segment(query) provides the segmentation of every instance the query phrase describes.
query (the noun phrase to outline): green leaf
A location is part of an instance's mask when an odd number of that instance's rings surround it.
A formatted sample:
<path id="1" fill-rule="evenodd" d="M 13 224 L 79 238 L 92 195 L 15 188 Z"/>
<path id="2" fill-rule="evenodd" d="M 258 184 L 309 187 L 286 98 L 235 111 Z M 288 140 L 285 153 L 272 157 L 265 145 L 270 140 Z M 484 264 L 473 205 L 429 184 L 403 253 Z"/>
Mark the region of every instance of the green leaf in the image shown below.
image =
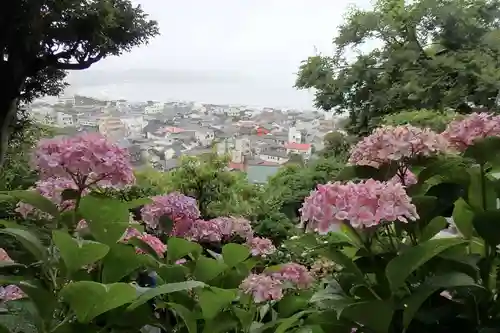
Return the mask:
<path id="1" fill-rule="evenodd" d="M 149 244 L 138 238 L 135 237 L 130 239 L 127 243 L 133 245 L 146 253 L 150 255 L 157 260 L 161 259 L 160 258 L 158 254 Z"/>
<path id="2" fill-rule="evenodd" d="M 473 235 L 473 230 L 474 230 L 472 221 L 474 216 L 474 213 L 472 209 L 463 198 L 459 198 L 454 204 L 454 208 L 452 216 L 455 225 L 460 232 L 466 239 L 470 239 Z"/>
<path id="3" fill-rule="evenodd" d="M 375 333 L 388 333 L 389 328 L 393 317 L 394 310 L 388 302 L 383 300 L 375 300 L 373 301 L 361 302 L 355 303 L 345 308 L 342 313 L 344 317 L 361 324 L 370 329 Z"/>
<path id="4" fill-rule="evenodd" d="M 174 264 L 172 265 L 161 265 L 157 268 L 157 272 L 160 277 L 167 283 L 182 282 L 186 280 L 187 273 L 189 272 L 189 269 L 183 265 Z"/>
<path id="5" fill-rule="evenodd" d="M 490 161 L 498 161 L 498 153 L 500 153 L 500 137 L 491 136 L 480 140 L 476 140 L 473 145 L 469 146 L 465 151 L 463 156 L 468 158 L 472 158 L 479 164 L 483 164 Z"/>
<path id="6" fill-rule="evenodd" d="M 185 282 L 165 284 L 154 288 L 144 288 L 146 291 L 139 296 L 128 308 L 128 310 L 132 310 L 143 304 L 144 304 L 155 297 L 174 292 L 190 290 L 196 288 L 202 288 L 206 286 L 203 282 L 195 281 L 183 281 Z"/>
<path id="7" fill-rule="evenodd" d="M 412 203 L 415 205 L 420 218 L 418 219 L 423 221 L 427 221 L 435 216 L 434 213 L 436 209 L 435 209 L 437 205 L 437 198 L 434 196 L 430 196 L 426 195 L 424 196 L 416 196 L 412 198 Z"/>
<path id="8" fill-rule="evenodd" d="M 159 218 L 159 226 L 161 230 L 164 234 L 169 235 L 172 231 L 174 224 L 173 220 L 167 215 L 164 215 Z"/>
<path id="9" fill-rule="evenodd" d="M 405 328 L 407 328 L 426 299 L 437 291 L 444 288 L 444 289 L 464 286 L 475 286 L 479 287 L 471 277 L 463 273 L 454 272 L 443 275 L 431 277 L 415 290 L 413 292 L 409 297 L 404 300 L 403 324 Z"/>
<path id="10" fill-rule="evenodd" d="M 209 320 L 215 318 L 219 312 L 220 312 L 230 305 L 237 295 L 237 290 L 229 290 L 212 287 L 210 288 L 199 291 L 198 295 L 198 299 L 202 312 L 203 316 L 205 320 Z"/>
<path id="11" fill-rule="evenodd" d="M 478 168 L 470 168 L 469 171 L 471 181 L 468 190 L 468 203 L 475 211 L 479 211 L 495 209 L 497 208 L 497 194 L 496 194 L 494 182 L 486 176 L 482 179 L 480 171 Z"/>
<path id="12" fill-rule="evenodd" d="M 420 237 L 420 241 L 423 242 L 428 240 L 432 238 L 447 226 L 447 219 L 441 216 L 437 216 L 429 222 L 425 228 L 423 229 Z"/>
<path id="13" fill-rule="evenodd" d="M 388 263 L 386 267 L 386 276 L 389 282 L 392 291 L 396 291 L 403 286 L 407 277 L 427 262 L 445 250 L 458 245 L 466 243 L 466 240 L 455 238 L 442 238 L 440 239 L 432 239 L 407 249 Z"/>
<path id="14" fill-rule="evenodd" d="M 307 311 L 302 311 L 288 318 L 283 320 L 280 325 L 276 328 L 275 333 L 284 333 L 289 329 L 295 326 L 304 315 L 314 312 L 311 310 L 305 310 Z"/>
<path id="15" fill-rule="evenodd" d="M 46 320 L 51 320 L 53 317 L 53 312 L 57 305 L 57 300 L 54 294 L 46 289 L 39 283 L 36 281 L 20 281 L 19 283 L 15 283 L 18 287 L 22 289 L 24 293 L 28 296 L 35 306 L 40 317 Z"/>
<path id="16" fill-rule="evenodd" d="M 39 260 L 43 260 L 47 257 L 47 253 L 46 249 L 40 241 L 35 235 L 30 232 L 26 230 L 13 228 L 7 228 L 3 229 L 0 229 L 0 234 L 10 235 L 20 242 L 23 247 L 32 254 L 35 258 Z"/>
<path id="17" fill-rule="evenodd" d="M 228 267 L 224 262 L 217 260 L 209 258 L 204 257 L 200 257 L 197 261 L 193 274 L 196 279 L 204 282 L 208 282 L 212 280 L 224 272 Z"/>
<path id="18" fill-rule="evenodd" d="M 130 284 L 125 283 L 103 284 L 91 281 L 81 281 L 77 282 L 72 282 L 67 285 L 61 290 L 60 294 L 64 300 L 69 303 L 70 307 L 74 311 L 79 322 L 84 323 L 88 323 L 93 319 L 101 314 L 124 305 L 130 303 L 136 299 L 136 289 Z"/>
<path id="19" fill-rule="evenodd" d="M 55 244 L 59 250 L 62 258 L 67 268 L 71 272 L 76 271 L 87 265 L 92 264 L 104 258 L 109 251 L 110 247 L 104 244 L 88 240 L 77 240 L 65 232 L 54 230 L 52 238 Z"/>
<path id="20" fill-rule="evenodd" d="M 79 211 L 84 219 L 88 222 L 92 235 L 100 242 L 110 245 L 114 244 L 124 235 L 125 231 L 129 224 L 129 213 L 127 204 L 118 200 L 107 198 L 100 198 L 88 195 L 81 199 Z"/>
<path id="21" fill-rule="evenodd" d="M 59 217 L 59 211 L 56 205 L 48 199 L 37 192 L 32 190 L 27 190 L 25 191 L 21 190 L 12 191 L 8 192 L 8 194 L 18 200 L 28 204 L 43 212 L 51 215 L 52 217 L 57 218 Z"/>
<path id="22" fill-rule="evenodd" d="M 102 282 L 107 283 L 118 282 L 124 277 L 130 274 L 142 266 L 143 262 L 141 256 L 137 255 L 133 247 L 123 244 L 116 244 L 111 246 L 110 250 L 103 260 L 102 278 Z"/>
<path id="23" fill-rule="evenodd" d="M 305 292 L 298 294 L 289 294 L 283 297 L 277 304 L 279 316 L 282 317 L 288 317 L 301 310 L 307 309 L 309 305 L 309 301 L 311 300 L 312 294 L 311 292 Z"/>
<path id="24" fill-rule="evenodd" d="M 222 254 L 224 262 L 226 263 L 228 267 L 234 267 L 240 263 L 246 260 L 250 255 L 250 251 L 248 247 L 240 244 L 231 243 L 223 246 L 222 250 Z"/>
<path id="25" fill-rule="evenodd" d="M 199 244 L 185 240 L 186 239 L 172 237 L 168 239 L 167 246 L 167 255 L 168 261 L 172 263 L 179 259 L 180 259 L 187 255 L 191 254 L 195 257 L 202 253 L 202 248 Z"/>
<path id="26" fill-rule="evenodd" d="M 337 264 L 341 266 L 348 272 L 354 275 L 356 282 L 362 284 L 366 284 L 363 274 L 354 262 L 342 252 L 338 250 L 331 247 L 323 254 L 328 258 Z"/>
<path id="27" fill-rule="evenodd" d="M 167 303 L 166 305 L 174 311 L 176 315 L 177 315 L 183 320 L 186 327 L 189 333 L 196 333 L 197 331 L 197 323 L 196 318 L 192 312 L 188 309 L 182 305 L 174 303 Z"/>
<path id="28" fill-rule="evenodd" d="M 381 181 L 385 181 L 391 178 L 396 174 L 397 170 L 394 165 L 384 165 L 379 168 L 375 168 L 370 166 L 351 165 L 344 168 L 339 173 L 335 178 L 338 181 L 346 181 L 356 179 L 373 179 Z"/>
<path id="29" fill-rule="evenodd" d="M 496 210 L 489 210 L 476 213 L 473 218 L 472 222 L 475 229 L 479 236 L 483 238 L 487 242 L 491 245 L 495 245 L 495 246 L 500 244 L 500 210 L 494 209 Z"/>

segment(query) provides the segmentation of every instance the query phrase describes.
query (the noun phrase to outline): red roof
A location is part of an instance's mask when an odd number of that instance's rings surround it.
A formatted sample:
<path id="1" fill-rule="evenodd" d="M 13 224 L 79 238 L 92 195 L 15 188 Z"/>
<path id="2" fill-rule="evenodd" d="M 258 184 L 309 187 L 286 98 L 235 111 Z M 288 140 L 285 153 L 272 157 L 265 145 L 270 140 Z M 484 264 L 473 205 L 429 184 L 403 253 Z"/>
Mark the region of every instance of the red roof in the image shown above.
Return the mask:
<path id="1" fill-rule="evenodd" d="M 231 169 L 237 169 L 243 171 L 244 171 L 244 164 L 242 163 L 236 163 L 230 162 L 228 166 Z"/>
<path id="2" fill-rule="evenodd" d="M 285 146 L 286 149 L 303 150 L 308 150 L 311 148 L 311 144 L 292 143 L 286 143 Z"/>
<path id="3" fill-rule="evenodd" d="M 185 132 L 185 130 L 181 128 L 175 127 L 165 127 L 160 129 L 159 128 L 158 132 L 165 133 L 180 133 Z"/>

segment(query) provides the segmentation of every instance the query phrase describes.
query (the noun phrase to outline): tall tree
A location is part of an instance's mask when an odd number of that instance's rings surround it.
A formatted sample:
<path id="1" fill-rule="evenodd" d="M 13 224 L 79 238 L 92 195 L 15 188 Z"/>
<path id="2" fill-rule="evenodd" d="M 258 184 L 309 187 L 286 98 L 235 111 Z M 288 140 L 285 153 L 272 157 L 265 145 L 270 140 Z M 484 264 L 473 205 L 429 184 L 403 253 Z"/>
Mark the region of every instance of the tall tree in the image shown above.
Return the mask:
<path id="1" fill-rule="evenodd" d="M 333 56 L 314 55 L 302 63 L 296 83 L 296 88 L 316 88 L 315 104 L 320 108 L 340 112 L 348 111 L 350 116 L 351 132 L 363 134 L 375 126 L 384 115 L 396 113 L 402 110 L 421 109 L 443 110 L 451 108 L 470 113 L 472 106 L 495 108 L 500 85 L 500 0 L 417 0 L 413 1 L 395 0 L 377 0 L 372 10 L 351 9 L 334 40 L 336 51 Z"/>
<path id="2" fill-rule="evenodd" d="M 67 70 L 80 70 L 88 68 L 93 64 L 109 56 L 118 55 L 146 42 L 158 33 L 157 22 L 149 20 L 140 6 L 133 6 L 130 0 L 5 0 L 0 11 L 0 76 L 5 83 L 0 92 L 0 166 L 3 161 L 12 127 L 16 119 L 19 103 L 47 94 L 58 94 L 65 85 L 63 81 Z"/>

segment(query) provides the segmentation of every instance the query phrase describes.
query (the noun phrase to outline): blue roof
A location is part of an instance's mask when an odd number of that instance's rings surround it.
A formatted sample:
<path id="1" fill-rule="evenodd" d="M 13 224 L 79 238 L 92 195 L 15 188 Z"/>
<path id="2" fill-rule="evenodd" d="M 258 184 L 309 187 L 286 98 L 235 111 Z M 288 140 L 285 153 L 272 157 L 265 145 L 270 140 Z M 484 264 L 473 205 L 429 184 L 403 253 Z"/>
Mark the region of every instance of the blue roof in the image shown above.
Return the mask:
<path id="1" fill-rule="evenodd" d="M 247 168 L 247 177 L 250 182 L 260 184 L 267 183 L 269 177 L 270 177 L 276 174 L 280 168 L 280 166 L 274 166 L 254 165 L 248 165 Z"/>

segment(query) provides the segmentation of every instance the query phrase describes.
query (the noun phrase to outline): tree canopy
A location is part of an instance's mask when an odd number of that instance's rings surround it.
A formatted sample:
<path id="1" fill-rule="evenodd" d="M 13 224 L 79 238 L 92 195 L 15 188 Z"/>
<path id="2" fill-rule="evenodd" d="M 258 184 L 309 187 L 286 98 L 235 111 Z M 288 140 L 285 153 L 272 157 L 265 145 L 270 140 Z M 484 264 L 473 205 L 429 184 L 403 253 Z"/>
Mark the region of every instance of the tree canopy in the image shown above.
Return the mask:
<path id="1" fill-rule="evenodd" d="M 382 124 L 387 125 L 398 126 L 408 124 L 418 127 L 425 128 L 429 128 L 437 132 L 441 132 L 445 130 L 447 125 L 453 120 L 457 120 L 463 117 L 463 115 L 453 112 L 438 112 L 431 110 L 422 109 L 422 110 L 403 111 L 396 114 L 391 114 L 384 117 L 381 122 Z"/>
<path id="2" fill-rule="evenodd" d="M 332 56 L 317 55 L 310 57 L 301 64 L 295 87 L 306 89 L 316 88 L 315 105 L 325 110 L 333 110 L 339 113 L 348 112 L 350 116 L 350 131 L 357 134 L 366 134 L 380 121 L 381 117 L 404 110 L 421 109 L 443 110 L 452 109 L 465 113 L 470 112 L 472 106 L 491 108 L 495 107 L 500 85 L 500 0 L 417 0 L 413 1 L 395 0 L 377 0 L 371 10 L 353 9 L 349 11 L 334 40 L 336 51 Z"/>
<path id="3" fill-rule="evenodd" d="M 7 85 L 0 91 L 0 162 L 2 162 L 18 109 L 19 102 L 27 102 L 44 95 L 58 95 L 65 86 L 64 79 L 67 70 L 82 70 L 109 56 L 118 55 L 146 42 L 158 33 L 157 23 L 149 19 L 140 6 L 134 6 L 130 0 L 16 0 L 5 3 L 0 14 L 0 75 Z"/>

